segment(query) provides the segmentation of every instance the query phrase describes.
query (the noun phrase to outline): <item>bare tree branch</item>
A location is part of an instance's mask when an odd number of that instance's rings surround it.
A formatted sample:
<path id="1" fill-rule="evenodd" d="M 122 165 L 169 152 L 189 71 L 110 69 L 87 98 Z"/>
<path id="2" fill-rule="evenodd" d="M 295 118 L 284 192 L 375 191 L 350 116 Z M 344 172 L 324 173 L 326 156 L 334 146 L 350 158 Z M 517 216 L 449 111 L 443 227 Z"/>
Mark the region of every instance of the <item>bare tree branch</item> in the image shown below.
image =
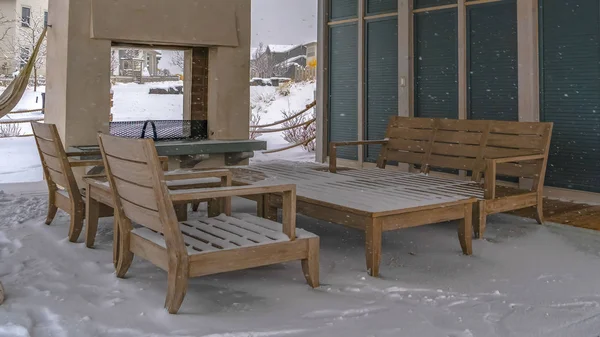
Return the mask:
<path id="1" fill-rule="evenodd" d="M 178 68 L 183 72 L 184 70 L 185 60 L 184 51 L 173 51 L 171 55 L 171 57 L 170 64 Z"/>

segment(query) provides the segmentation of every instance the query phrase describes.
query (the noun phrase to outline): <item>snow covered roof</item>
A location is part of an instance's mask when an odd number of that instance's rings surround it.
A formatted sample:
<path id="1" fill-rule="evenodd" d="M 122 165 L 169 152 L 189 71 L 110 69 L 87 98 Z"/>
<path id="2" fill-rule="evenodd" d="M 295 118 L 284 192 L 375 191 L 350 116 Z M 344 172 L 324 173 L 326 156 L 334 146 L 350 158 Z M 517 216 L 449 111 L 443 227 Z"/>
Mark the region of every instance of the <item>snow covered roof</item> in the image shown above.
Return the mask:
<path id="1" fill-rule="evenodd" d="M 267 47 L 271 52 L 276 53 L 283 53 L 291 50 L 297 47 L 299 45 L 268 45 Z"/>

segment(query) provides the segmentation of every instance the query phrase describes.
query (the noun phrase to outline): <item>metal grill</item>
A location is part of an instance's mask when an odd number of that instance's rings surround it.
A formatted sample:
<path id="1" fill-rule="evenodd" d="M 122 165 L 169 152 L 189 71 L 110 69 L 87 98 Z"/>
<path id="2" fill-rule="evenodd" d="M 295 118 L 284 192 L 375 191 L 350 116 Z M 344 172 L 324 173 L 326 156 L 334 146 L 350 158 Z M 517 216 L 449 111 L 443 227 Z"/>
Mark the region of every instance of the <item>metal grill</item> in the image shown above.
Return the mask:
<path id="1" fill-rule="evenodd" d="M 110 122 L 109 127 L 110 135 L 128 138 L 151 138 L 155 141 L 176 140 L 200 140 L 207 139 L 207 121 L 191 120 L 149 120 L 145 121 L 130 121 Z"/>

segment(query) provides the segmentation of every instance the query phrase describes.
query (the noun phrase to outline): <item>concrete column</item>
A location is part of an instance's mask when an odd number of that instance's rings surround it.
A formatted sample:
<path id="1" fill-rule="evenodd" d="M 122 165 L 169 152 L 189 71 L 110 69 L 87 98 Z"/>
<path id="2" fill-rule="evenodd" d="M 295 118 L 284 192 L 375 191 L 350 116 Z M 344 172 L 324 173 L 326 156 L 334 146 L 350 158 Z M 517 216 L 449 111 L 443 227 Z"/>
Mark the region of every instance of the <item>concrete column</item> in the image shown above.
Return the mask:
<path id="1" fill-rule="evenodd" d="M 318 10 L 317 35 L 318 39 L 317 52 L 317 105 L 316 109 L 317 113 L 316 118 L 317 131 L 316 140 L 316 161 L 322 163 L 326 161 L 327 157 L 328 122 L 327 118 L 328 106 L 328 85 L 329 41 L 329 29 L 328 25 L 329 9 L 329 0 L 318 0 Z"/>
<path id="2" fill-rule="evenodd" d="M 184 89 L 183 98 L 183 120 L 192 120 L 192 107 L 191 109 L 192 101 L 192 94 L 191 96 L 192 88 L 192 50 L 188 49 L 184 51 L 184 68 L 183 72 L 184 76 L 183 85 Z"/>
<path id="3" fill-rule="evenodd" d="M 49 0 L 49 23 L 52 27 L 48 28 L 47 53 L 47 78 L 45 119 L 47 123 L 52 123 L 56 124 L 65 146 L 97 144 L 97 131 L 108 132 L 108 125 L 110 109 L 110 41 L 90 39 L 90 22 L 91 0 Z"/>
<path id="4" fill-rule="evenodd" d="M 412 37 L 413 31 L 412 24 L 412 0 L 398 0 L 398 75 L 398 116 L 411 117 L 411 107 L 413 87 L 412 72 L 413 53 L 412 46 Z"/>
<path id="5" fill-rule="evenodd" d="M 458 119 L 468 119 L 467 102 L 468 93 L 467 76 L 468 69 L 467 58 L 467 48 L 466 44 L 467 40 L 467 18 L 465 0 L 458 0 L 458 39 L 457 37 L 458 48 Z"/>
<path id="6" fill-rule="evenodd" d="M 539 93 L 539 59 L 538 52 L 539 48 L 538 43 L 538 0 L 518 0 L 517 5 L 518 37 L 518 59 L 519 117 L 519 121 L 531 121 L 535 122 L 540 120 Z"/>

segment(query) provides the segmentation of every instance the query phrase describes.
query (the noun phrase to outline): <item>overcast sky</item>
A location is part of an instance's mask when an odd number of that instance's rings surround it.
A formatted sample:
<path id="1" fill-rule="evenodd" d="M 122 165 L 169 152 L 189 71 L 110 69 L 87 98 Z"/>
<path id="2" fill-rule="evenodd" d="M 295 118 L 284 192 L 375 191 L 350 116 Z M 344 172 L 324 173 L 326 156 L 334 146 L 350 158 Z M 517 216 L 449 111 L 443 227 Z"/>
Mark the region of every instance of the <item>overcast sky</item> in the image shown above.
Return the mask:
<path id="1" fill-rule="evenodd" d="M 316 41 L 317 37 L 317 0 L 252 0 L 252 47 L 258 46 L 260 42 L 267 44 L 288 44 L 293 45 Z M 158 67 L 168 69 L 173 73 L 181 73 L 180 69 L 170 64 L 171 56 L 171 52 L 164 50 L 162 59 Z"/>
<path id="2" fill-rule="evenodd" d="M 317 0 L 252 0 L 252 46 L 255 47 L 261 42 L 265 44 L 299 44 L 317 40 Z"/>

